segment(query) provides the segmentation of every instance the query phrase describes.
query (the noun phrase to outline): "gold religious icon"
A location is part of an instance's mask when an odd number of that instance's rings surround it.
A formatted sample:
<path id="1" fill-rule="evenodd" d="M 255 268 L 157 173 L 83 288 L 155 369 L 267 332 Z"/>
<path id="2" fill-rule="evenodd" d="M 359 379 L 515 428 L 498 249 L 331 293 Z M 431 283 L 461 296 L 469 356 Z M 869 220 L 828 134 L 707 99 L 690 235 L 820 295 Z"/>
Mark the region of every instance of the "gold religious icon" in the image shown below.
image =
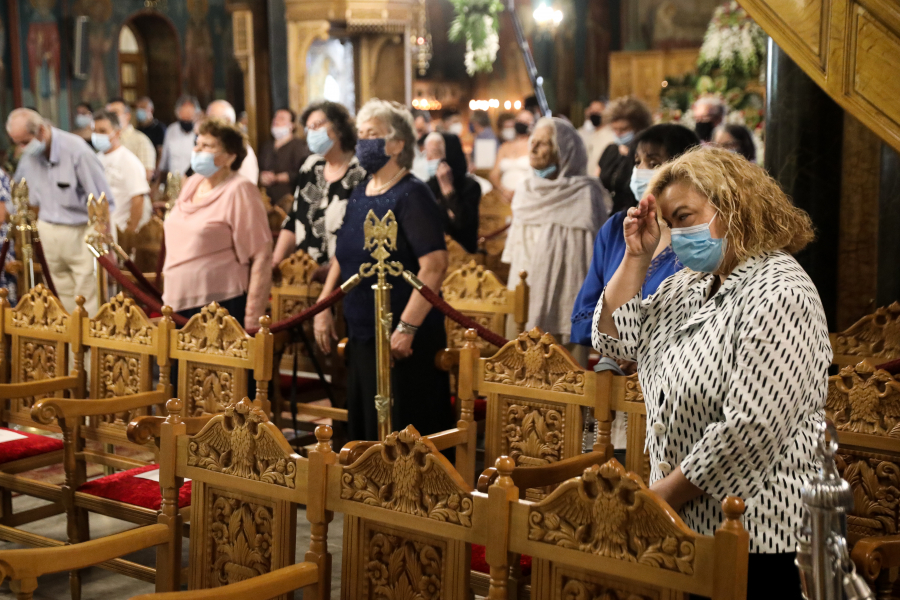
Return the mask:
<path id="1" fill-rule="evenodd" d="M 364 247 L 377 262 L 373 263 L 363 263 L 360 268 L 360 275 L 365 278 L 377 275 L 377 282 L 371 287 L 375 292 L 375 326 L 377 377 L 377 391 L 375 399 L 379 426 L 379 439 L 383 439 L 392 432 L 391 415 L 392 404 L 391 387 L 391 370 L 390 340 L 393 318 L 390 303 L 390 291 L 392 287 L 386 280 L 387 275 L 400 276 L 403 271 L 403 265 L 397 261 L 387 262 L 391 251 L 396 250 L 398 231 L 398 224 L 394 213 L 389 210 L 381 220 L 370 210 L 364 222 Z"/>
<path id="2" fill-rule="evenodd" d="M 21 249 L 24 281 L 22 282 L 26 291 L 34 287 L 35 283 L 33 241 L 37 234 L 36 225 L 36 216 L 30 205 L 29 190 L 27 181 L 23 178 L 17 183 L 13 182 L 11 193 L 15 212 L 11 217 L 11 221 L 19 238 Z"/>
<path id="3" fill-rule="evenodd" d="M 109 202 L 103 192 L 98 199 L 90 193 L 87 204 L 89 221 L 85 241 L 92 253 L 98 260 L 100 256 L 108 254 L 111 246 L 116 245 L 110 233 L 110 221 Z M 98 305 L 105 304 L 107 296 L 107 288 L 106 271 L 98 262 L 96 269 L 98 292 Z"/>
<path id="4" fill-rule="evenodd" d="M 173 207 L 179 196 L 181 191 L 184 176 L 170 172 L 167 176 L 165 191 L 166 196 L 165 213 L 164 217 L 167 217 Z"/>

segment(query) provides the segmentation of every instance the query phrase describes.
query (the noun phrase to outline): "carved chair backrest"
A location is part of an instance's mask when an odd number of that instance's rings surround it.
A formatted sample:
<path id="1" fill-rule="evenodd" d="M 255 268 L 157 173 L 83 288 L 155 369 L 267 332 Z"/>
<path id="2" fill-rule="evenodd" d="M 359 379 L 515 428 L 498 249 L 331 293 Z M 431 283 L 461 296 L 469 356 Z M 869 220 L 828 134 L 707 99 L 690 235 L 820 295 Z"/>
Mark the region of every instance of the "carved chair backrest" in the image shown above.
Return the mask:
<path id="1" fill-rule="evenodd" d="M 176 488 L 186 479 L 192 479 L 189 590 L 214 588 L 242 581 L 294 564 L 298 505 L 308 503 L 308 461 L 294 453 L 281 432 L 270 422 L 258 403 L 243 399 L 225 406 L 224 413 L 214 416 L 195 436 L 177 435 L 173 456 L 164 435 L 161 439 L 160 480 L 164 490 L 163 514 L 171 512 L 178 489 L 169 489 L 174 483 Z M 179 399 L 168 402 L 170 407 L 181 408 Z M 169 469 L 174 467 L 174 479 L 170 479 Z"/>
<path id="2" fill-rule="evenodd" d="M 843 367 L 838 374 L 830 377 L 826 405 L 826 416 L 838 430 L 839 449 L 836 461 L 842 477 L 851 484 L 855 499 L 854 506 L 848 517 L 848 540 L 852 545 L 863 538 L 900 534 L 900 510 L 897 505 L 897 489 L 900 489 L 900 382 L 887 371 L 876 369 L 872 362 L 867 360 L 856 365 Z"/>
<path id="3" fill-rule="evenodd" d="M 81 321 L 86 317 L 82 298 L 73 314 L 68 314 L 59 300 L 43 284 L 39 284 L 21 297 L 16 307 L 10 307 L 6 300 L 6 290 L 0 290 L 0 309 L 2 313 L 2 338 L 9 336 L 10 362 L 4 349 L 4 344 L 0 344 L 0 372 L 5 383 L 24 383 L 59 377 L 68 376 L 69 353 L 71 352 L 74 366 L 71 375 L 79 377 L 79 382 L 73 390 L 73 397 L 83 398 L 85 389 L 84 356 L 81 334 Z M 58 431 L 55 425 L 46 426 L 34 422 L 31 417 L 31 408 L 35 401 L 45 396 L 10 399 L 8 405 L 3 412 L 3 422 Z M 63 392 L 56 392 L 56 396 L 62 397 Z M 11 371 L 7 366 L 11 361 Z"/>
<path id="4" fill-rule="evenodd" d="M 839 366 L 854 365 L 860 361 L 869 358 L 875 365 L 900 358 L 900 302 L 895 302 L 888 306 L 879 308 L 872 314 L 865 316 L 843 332 L 830 334 L 833 351 L 833 362 Z"/>
<path id="5" fill-rule="evenodd" d="M 91 352 L 90 371 L 90 398 L 98 399 L 119 397 L 158 390 L 166 391 L 166 397 L 173 396 L 170 382 L 169 339 L 173 336 L 174 324 L 170 319 L 161 319 L 158 325 L 152 322 L 134 300 L 120 293 L 100 307 L 95 317 L 83 320 L 82 343 Z M 80 428 L 83 437 L 117 445 L 131 445 L 127 437 L 127 425 L 133 418 L 151 413 L 148 407 L 121 413 L 92 417 Z M 153 386 L 153 365 L 159 366 L 159 385 Z"/>
<path id="6" fill-rule="evenodd" d="M 223 308 L 214 302 L 205 307 L 169 338 L 169 357 L 178 363 L 177 397 L 184 401 L 184 416 L 190 417 L 220 413 L 231 403 L 246 395 L 250 375 L 256 380 L 256 399 L 264 410 L 269 414 L 268 385 L 272 376 L 273 340 L 268 328 L 271 323 L 270 317 L 263 317 L 260 329 L 255 336 L 249 336 L 238 321 Z"/>
<path id="7" fill-rule="evenodd" d="M 472 360 L 460 357 L 460 398 L 480 396 L 487 398 L 487 412 L 485 432 L 485 464 L 489 465 L 502 455 L 511 457 L 517 466 L 542 466 L 581 454 L 583 441 L 583 406 L 592 408 L 599 423 L 600 435 L 593 449 L 611 454 L 610 431 L 612 418 L 608 385 L 603 387 L 597 373 L 581 367 L 563 346 L 557 344 L 553 336 L 535 328 L 511 341 L 491 357 Z M 539 497 L 540 491 L 530 489 L 528 497 Z"/>
<path id="8" fill-rule="evenodd" d="M 380 597 L 441 598 L 445 600 L 469 600 L 470 544 L 486 544 L 490 516 L 487 496 L 474 491 L 427 438 L 421 436 L 412 425 L 390 435 L 382 443 L 362 443 L 357 452 L 348 451 L 358 443 L 352 442 L 341 453 L 341 464 L 327 465 L 326 511 L 343 513 L 344 543 L 342 558 L 341 598 L 346 600 Z M 317 450 L 310 453 L 311 466 L 321 455 Z"/>
<path id="9" fill-rule="evenodd" d="M 498 549 L 532 556 L 531 593 L 532 600 L 546 600 L 562 598 L 680 598 L 683 592 L 719 600 L 744 600 L 746 593 L 749 537 L 740 520 L 745 505 L 739 498 L 729 497 L 722 503 L 726 518 L 713 536 L 700 535 L 688 528 L 675 511 L 645 486 L 641 479 L 614 460 L 586 469 L 582 476 L 568 480 L 539 502 L 515 499 L 510 509 L 508 547 Z M 505 552 L 492 552 L 492 545 L 500 545 L 502 538 L 490 535 L 486 554 L 493 569 L 492 557 L 503 559 Z M 508 493 L 512 479 L 504 485 L 501 477 L 491 488 L 490 492 Z"/>
<path id="10" fill-rule="evenodd" d="M 649 454 L 644 451 L 647 432 L 647 424 L 645 399 L 636 373 L 628 376 L 622 376 L 614 375 L 610 370 L 598 374 L 601 382 L 601 387 L 608 385 L 611 402 L 611 407 L 616 413 L 616 419 L 620 414 L 627 415 L 626 424 L 626 454 L 625 469 L 640 476 L 645 483 L 649 482 L 650 469 Z"/>
<path id="11" fill-rule="evenodd" d="M 466 265 L 450 273 L 443 282 L 441 290 L 444 298 L 451 306 L 492 331 L 505 336 L 507 319 L 511 318 L 515 320 L 517 333 L 521 333 L 524 329 L 528 316 L 529 287 L 526 281 L 527 274 L 523 272 L 515 290 L 510 290 L 493 273 L 472 261 Z M 445 323 L 449 348 L 461 348 L 465 341 L 465 328 L 448 318 Z M 488 356 L 496 352 L 497 348 L 479 337 L 476 342 L 483 355 Z"/>

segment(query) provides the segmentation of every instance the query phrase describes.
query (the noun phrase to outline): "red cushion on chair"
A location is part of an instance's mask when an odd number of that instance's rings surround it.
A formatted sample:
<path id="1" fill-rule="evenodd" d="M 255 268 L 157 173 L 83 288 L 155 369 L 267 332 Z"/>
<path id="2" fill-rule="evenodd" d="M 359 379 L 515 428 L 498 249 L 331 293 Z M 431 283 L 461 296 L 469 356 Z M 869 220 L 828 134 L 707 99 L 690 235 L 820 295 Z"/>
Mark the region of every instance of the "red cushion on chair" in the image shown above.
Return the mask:
<path id="1" fill-rule="evenodd" d="M 64 449 L 62 440 L 42 434 L 35 434 L 5 428 L 1 428 L 24 436 L 26 438 L 0 443 L 0 464 L 3 464 Z"/>
<path id="2" fill-rule="evenodd" d="M 486 410 L 487 406 L 486 399 L 482 398 L 476 398 L 474 401 L 473 413 L 473 417 L 475 421 L 481 421 L 485 420 L 486 416 Z"/>
<path id="3" fill-rule="evenodd" d="M 317 378 L 308 378 L 297 376 L 297 393 L 301 393 L 312 390 L 323 388 L 322 382 Z M 292 375 L 280 374 L 279 381 L 283 397 L 288 398 L 290 397 L 290 393 L 292 380 Z"/>
<path id="4" fill-rule="evenodd" d="M 470 567 L 472 571 L 489 574 L 489 566 L 485 558 L 485 547 L 480 545 L 473 544 L 472 546 Z M 532 557 L 525 555 L 520 555 L 520 565 L 522 577 L 530 575 L 531 569 Z"/>
<path id="5" fill-rule="evenodd" d="M 80 492 L 153 510 L 159 510 L 161 505 L 161 490 L 158 482 L 135 477 L 140 474 L 157 469 L 158 465 L 147 466 L 123 471 L 87 482 L 77 490 Z M 187 482 L 180 488 L 178 503 L 180 509 L 191 505 L 191 482 Z"/>

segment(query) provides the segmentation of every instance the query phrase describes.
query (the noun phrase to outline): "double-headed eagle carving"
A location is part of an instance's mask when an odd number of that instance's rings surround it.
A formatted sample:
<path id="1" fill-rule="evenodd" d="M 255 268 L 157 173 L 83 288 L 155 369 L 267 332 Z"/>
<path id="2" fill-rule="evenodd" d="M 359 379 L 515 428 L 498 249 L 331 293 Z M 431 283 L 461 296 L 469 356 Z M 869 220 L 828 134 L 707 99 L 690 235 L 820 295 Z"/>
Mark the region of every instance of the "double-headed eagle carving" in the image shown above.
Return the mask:
<path id="1" fill-rule="evenodd" d="M 546 498 L 531 507 L 529 539 L 606 557 L 651 565 L 687 573 L 693 573 L 694 535 L 673 511 L 667 507 L 640 482 L 636 475 L 629 473 L 614 459 L 601 466 L 588 468 L 581 477 L 567 481 Z"/>
<path id="2" fill-rule="evenodd" d="M 488 361 L 485 367 L 486 377 L 489 381 L 530 388 L 584 394 L 584 373 L 558 345 L 551 334 L 542 332 L 538 327 L 530 331 L 519 335 L 513 343 L 506 346 L 493 358 Z"/>
<path id="3" fill-rule="evenodd" d="M 411 424 L 406 429 L 388 435 L 383 442 L 370 448 L 354 463 L 344 468 L 342 479 L 342 498 L 361 502 L 398 512 L 471 526 L 472 497 L 462 480 L 427 438 L 423 438 Z"/>
<path id="4" fill-rule="evenodd" d="M 830 377 L 826 405 L 826 411 L 838 430 L 895 437 L 900 437 L 900 385 L 889 372 L 875 368 L 869 361 L 862 361 L 859 365 L 843 367 L 838 375 Z"/>

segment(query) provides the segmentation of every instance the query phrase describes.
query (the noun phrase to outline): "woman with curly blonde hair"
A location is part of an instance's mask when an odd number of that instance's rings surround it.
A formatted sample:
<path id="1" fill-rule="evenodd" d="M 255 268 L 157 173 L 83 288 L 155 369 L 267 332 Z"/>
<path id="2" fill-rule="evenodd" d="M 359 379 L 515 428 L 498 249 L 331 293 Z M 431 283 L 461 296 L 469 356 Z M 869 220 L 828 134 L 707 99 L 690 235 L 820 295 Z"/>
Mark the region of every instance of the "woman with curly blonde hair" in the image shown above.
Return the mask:
<path id="1" fill-rule="evenodd" d="M 794 565 L 795 532 L 801 521 L 800 487 L 814 472 L 814 450 L 827 392 L 827 371 L 832 356 L 823 308 L 813 283 L 791 254 L 804 248 L 815 236 L 807 213 L 795 207 L 767 172 L 738 155 L 719 148 L 696 148 L 662 167 L 650 182 L 648 193 L 623 221 L 626 255 L 600 298 L 594 314 L 592 341 L 598 351 L 614 358 L 636 360 L 647 409 L 647 444 L 651 459 L 650 487 L 669 503 L 695 531 L 709 535 L 722 518 L 720 505 L 727 495 L 739 495 L 746 503 L 745 524 L 750 534 L 748 599 L 771 592 L 771 581 L 780 581 L 782 597 L 801 598 L 797 569 Z M 686 269 L 667 278 L 654 295 L 641 302 L 640 288 L 661 235 L 659 216 L 671 230 L 672 248 Z"/>

